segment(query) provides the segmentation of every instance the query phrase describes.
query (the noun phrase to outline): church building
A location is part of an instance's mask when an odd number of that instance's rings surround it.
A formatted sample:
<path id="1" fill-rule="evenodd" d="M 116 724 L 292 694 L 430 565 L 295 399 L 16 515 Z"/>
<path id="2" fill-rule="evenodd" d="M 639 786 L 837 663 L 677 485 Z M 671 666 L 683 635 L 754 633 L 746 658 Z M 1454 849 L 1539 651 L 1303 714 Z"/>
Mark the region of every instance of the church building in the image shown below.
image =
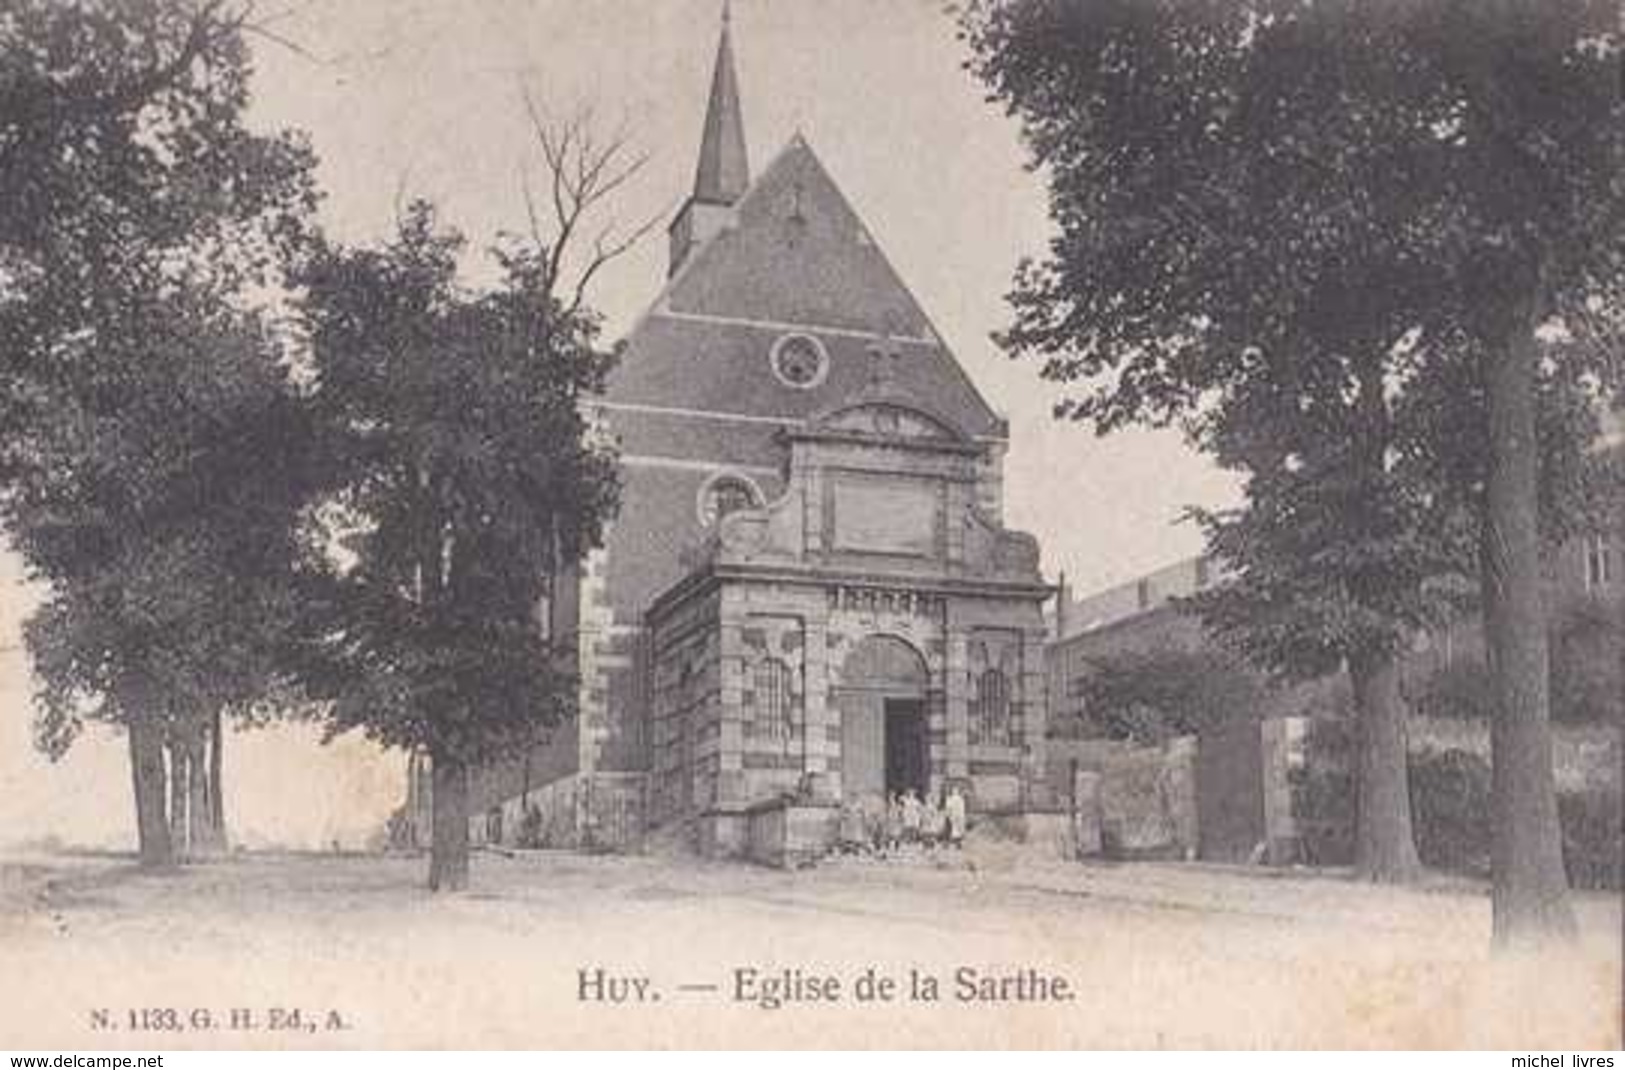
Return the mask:
<path id="1" fill-rule="evenodd" d="M 1002 469 L 1009 431 L 966 374 L 803 136 L 796 134 L 757 174 L 750 169 L 729 27 L 724 17 L 691 193 L 669 227 L 669 277 L 628 338 L 595 422 L 619 445 L 624 502 L 605 543 L 556 594 L 553 618 L 577 637 L 579 717 L 531 754 L 490 769 L 475 787 L 476 835 L 515 840 L 529 808 L 532 838 L 547 843 L 632 849 L 648 834 L 681 836 L 708 853 L 741 856 L 798 820 L 802 839 L 831 838 L 840 804 L 912 789 L 924 796 L 957 785 L 976 814 L 1017 817 L 1049 810 L 1043 770 L 1046 721 L 1044 583 L 1035 539 L 1002 526 Z"/>

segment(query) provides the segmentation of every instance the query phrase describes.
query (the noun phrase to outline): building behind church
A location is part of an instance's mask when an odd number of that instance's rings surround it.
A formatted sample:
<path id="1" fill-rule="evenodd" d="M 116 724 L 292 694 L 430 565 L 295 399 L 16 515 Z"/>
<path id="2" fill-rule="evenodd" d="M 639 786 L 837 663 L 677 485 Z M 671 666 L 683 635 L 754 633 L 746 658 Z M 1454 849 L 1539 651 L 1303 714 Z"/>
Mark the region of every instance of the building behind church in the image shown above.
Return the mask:
<path id="1" fill-rule="evenodd" d="M 1130 655 L 1162 651 L 1193 651 L 1217 646 L 1197 616 L 1181 608 L 1180 602 L 1224 581 L 1220 564 L 1198 555 L 1109 587 L 1074 598 L 1063 582 L 1051 613 L 1052 640 L 1046 657 L 1052 730 L 1064 724 L 1069 735 L 1099 731 L 1098 722 L 1083 705 L 1090 678 L 1105 663 Z M 1559 625 L 1578 608 L 1590 606 L 1617 619 L 1625 602 L 1625 502 L 1618 489 L 1625 484 L 1625 402 L 1617 402 L 1600 414 L 1600 433 L 1590 452 L 1601 464 L 1616 474 L 1603 484 L 1608 495 L 1592 524 L 1549 550 L 1546 565 L 1548 612 L 1556 616 Z M 1432 677 L 1452 671 L 1482 672 L 1486 657 L 1483 624 L 1478 608 L 1469 608 L 1429 631 L 1418 633 L 1402 662 L 1402 677 L 1408 694 L 1419 697 Z M 1339 694 L 1340 673 L 1333 679 L 1300 684 L 1259 712 L 1261 716 L 1317 710 L 1327 713 L 1350 698 Z"/>

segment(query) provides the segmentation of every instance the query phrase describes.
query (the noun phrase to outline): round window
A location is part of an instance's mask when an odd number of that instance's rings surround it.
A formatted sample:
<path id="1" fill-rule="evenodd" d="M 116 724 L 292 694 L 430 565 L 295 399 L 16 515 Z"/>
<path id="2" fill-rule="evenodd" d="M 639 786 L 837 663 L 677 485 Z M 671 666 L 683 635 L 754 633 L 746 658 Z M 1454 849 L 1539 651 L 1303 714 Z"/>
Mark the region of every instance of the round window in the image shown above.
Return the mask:
<path id="1" fill-rule="evenodd" d="M 789 334 L 778 339 L 771 350 L 770 361 L 774 373 L 785 385 L 801 389 L 808 389 L 818 386 L 824 379 L 828 370 L 828 356 L 822 344 L 813 336 L 802 334 Z"/>

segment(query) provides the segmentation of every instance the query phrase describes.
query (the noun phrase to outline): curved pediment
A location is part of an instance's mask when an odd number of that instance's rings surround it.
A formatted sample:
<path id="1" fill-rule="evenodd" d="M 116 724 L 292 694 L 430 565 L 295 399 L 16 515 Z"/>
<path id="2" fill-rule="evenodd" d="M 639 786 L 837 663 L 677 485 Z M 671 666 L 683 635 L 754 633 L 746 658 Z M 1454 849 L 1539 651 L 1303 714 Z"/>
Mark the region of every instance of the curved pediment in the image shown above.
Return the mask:
<path id="1" fill-rule="evenodd" d="M 848 434 L 868 437 L 954 444 L 969 443 L 969 438 L 959 428 L 940 415 L 903 400 L 886 398 L 869 398 L 840 406 L 814 418 L 809 424 L 809 431 L 816 433 Z"/>

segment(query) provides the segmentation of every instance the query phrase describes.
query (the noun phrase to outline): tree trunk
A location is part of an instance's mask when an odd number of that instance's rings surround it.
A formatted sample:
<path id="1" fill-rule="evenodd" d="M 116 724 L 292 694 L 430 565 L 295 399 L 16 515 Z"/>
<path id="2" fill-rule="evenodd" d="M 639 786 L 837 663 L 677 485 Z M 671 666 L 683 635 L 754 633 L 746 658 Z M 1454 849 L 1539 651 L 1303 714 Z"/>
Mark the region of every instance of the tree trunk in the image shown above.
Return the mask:
<path id="1" fill-rule="evenodd" d="M 1360 878 L 1388 885 L 1415 881 L 1422 872 L 1413 837 L 1404 702 L 1400 694 L 1397 658 L 1385 639 L 1369 642 L 1348 655 L 1348 667 L 1356 709 L 1357 762 L 1355 844 L 1355 871 Z M 1394 536 L 1386 502 L 1394 496 L 1387 458 L 1394 437 L 1392 419 L 1385 390 L 1385 346 L 1363 339 L 1357 348 L 1365 357 L 1358 362 L 1358 438 L 1354 461 L 1360 494 L 1355 503 L 1355 523 L 1371 525 L 1366 536 L 1376 541 Z M 1366 606 L 1382 606 L 1391 580 L 1383 569 L 1359 573 L 1350 582 L 1357 601 Z"/>
<path id="2" fill-rule="evenodd" d="M 1574 934 L 1575 928 L 1563 863 L 1549 724 L 1548 681 L 1549 664 L 1538 514 L 1534 333 L 1525 320 L 1487 350 L 1485 374 L 1489 432 L 1485 511 L 1480 551 L 1490 675 L 1495 699 L 1492 733 L 1492 897 L 1495 941 L 1499 946 Z"/>
<path id="3" fill-rule="evenodd" d="M 534 738 L 528 738 L 525 746 L 523 764 L 521 802 L 521 813 L 527 812 L 529 808 L 532 774 L 532 754 L 534 747 Z"/>
<path id="4" fill-rule="evenodd" d="M 223 773 L 223 742 L 224 720 L 222 712 L 216 708 L 208 735 L 208 770 L 204 803 L 204 820 L 201 830 L 201 847 L 205 852 L 218 854 L 226 852 L 228 845 L 224 816 L 222 779 Z"/>
<path id="5" fill-rule="evenodd" d="M 1414 841 L 1409 786 L 1405 705 L 1399 691 L 1398 661 L 1391 652 L 1379 651 L 1350 658 L 1349 669 L 1357 711 L 1358 773 L 1356 792 L 1355 869 L 1359 877 L 1377 883 L 1395 884 L 1412 882 L 1420 876 L 1421 868 Z"/>
<path id="6" fill-rule="evenodd" d="M 431 758 L 432 774 L 431 817 L 432 830 L 429 887 L 431 891 L 442 892 L 460 891 L 467 887 L 469 868 L 468 768 L 462 763 L 437 754 Z"/>
<path id="7" fill-rule="evenodd" d="M 210 787 L 206 758 L 205 728 L 199 726 L 189 731 L 182 741 L 185 752 L 188 773 L 187 792 L 187 832 L 188 856 L 194 858 L 213 853 L 210 811 Z"/>
<path id="8" fill-rule="evenodd" d="M 173 865 L 174 857 L 165 808 L 166 787 L 162 730 L 136 715 L 127 726 L 136 812 L 140 865 L 146 868 L 166 868 Z"/>
<path id="9" fill-rule="evenodd" d="M 191 768 L 189 760 L 190 756 L 183 739 L 176 731 L 172 731 L 167 748 L 169 759 L 169 801 L 168 820 L 172 849 L 177 859 L 183 860 L 190 856 L 188 810 L 189 812 Z"/>

